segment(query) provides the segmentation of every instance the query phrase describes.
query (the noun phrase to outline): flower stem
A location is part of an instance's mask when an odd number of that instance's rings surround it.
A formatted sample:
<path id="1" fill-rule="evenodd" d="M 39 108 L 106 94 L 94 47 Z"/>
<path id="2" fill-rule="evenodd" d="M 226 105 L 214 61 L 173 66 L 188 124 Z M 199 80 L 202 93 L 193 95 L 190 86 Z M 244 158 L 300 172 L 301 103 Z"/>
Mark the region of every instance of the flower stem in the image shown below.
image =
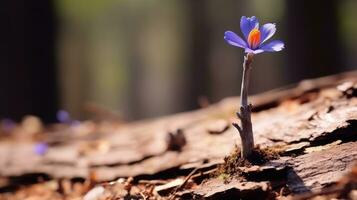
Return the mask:
<path id="1" fill-rule="evenodd" d="M 237 117 L 241 120 L 241 124 L 240 126 L 237 124 L 233 123 L 233 125 L 239 132 L 241 139 L 241 156 L 245 158 L 252 154 L 251 153 L 254 147 L 254 142 L 252 126 L 251 119 L 251 104 L 248 104 L 248 91 L 250 75 L 251 68 L 251 64 L 253 60 L 253 54 L 248 54 L 244 57 L 243 70 L 243 74 L 241 88 L 240 104 L 241 102 L 240 110 L 241 111 L 237 112 Z"/>

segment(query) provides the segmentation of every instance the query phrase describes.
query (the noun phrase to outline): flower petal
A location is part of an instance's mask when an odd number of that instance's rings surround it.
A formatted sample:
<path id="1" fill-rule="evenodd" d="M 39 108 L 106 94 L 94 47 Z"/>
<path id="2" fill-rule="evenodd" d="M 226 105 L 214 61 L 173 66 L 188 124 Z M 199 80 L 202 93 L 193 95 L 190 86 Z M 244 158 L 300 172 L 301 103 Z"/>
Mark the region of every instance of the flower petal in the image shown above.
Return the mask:
<path id="1" fill-rule="evenodd" d="M 264 52 L 264 50 L 260 49 L 256 49 L 258 50 L 255 50 L 251 53 L 255 54 L 258 54 Z"/>
<path id="2" fill-rule="evenodd" d="M 246 48 L 245 51 L 245 53 L 249 53 L 258 54 L 263 52 L 265 51 L 261 49 L 253 50 L 249 48 Z"/>
<path id="3" fill-rule="evenodd" d="M 254 53 L 254 50 L 251 49 L 247 47 L 246 49 L 245 47 L 245 53 Z"/>
<path id="4" fill-rule="evenodd" d="M 264 50 L 262 51 L 273 52 L 280 51 L 284 48 L 284 44 L 283 42 L 278 40 L 275 40 L 271 42 L 260 47 L 259 49 Z"/>
<path id="5" fill-rule="evenodd" d="M 274 35 L 276 31 L 276 27 L 275 24 L 271 23 L 266 23 L 268 24 L 264 24 L 261 28 L 260 26 L 261 38 L 261 44 L 265 42 L 265 41 L 269 39 Z"/>
<path id="6" fill-rule="evenodd" d="M 231 45 L 236 46 L 242 48 L 246 48 L 247 46 L 246 42 L 240 37 L 238 35 L 231 31 L 226 31 L 224 35 L 224 39 Z"/>
<path id="7" fill-rule="evenodd" d="M 49 146 L 45 143 L 39 143 L 35 145 L 34 147 L 34 151 L 37 155 L 41 155 L 40 156 L 45 154 L 48 150 Z"/>
<path id="8" fill-rule="evenodd" d="M 249 18 L 249 17 L 247 18 L 246 16 L 242 16 L 241 19 L 240 24 L 241 30 L 243 34 L 244 35 L 246 40 L 247 40 L 248 36 L 252 29 L 257 28 L 259 27 L 259 23 L 256 17 L 254 16 L 253 16 Z"/>

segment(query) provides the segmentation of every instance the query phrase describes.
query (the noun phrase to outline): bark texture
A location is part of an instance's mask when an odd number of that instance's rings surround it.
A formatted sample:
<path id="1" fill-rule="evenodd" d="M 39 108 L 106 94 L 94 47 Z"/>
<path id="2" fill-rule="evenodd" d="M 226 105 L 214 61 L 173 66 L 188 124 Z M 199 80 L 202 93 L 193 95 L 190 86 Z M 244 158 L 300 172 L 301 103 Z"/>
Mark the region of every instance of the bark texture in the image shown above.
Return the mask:
<path id="1" fill-rule="evenodd" d="M 0 191 L 12 191 L 6 194 L 0 193 L 0 199 L 15 199 L 24 194 L 35 196 L 33 187 L 40 187 L 51 195 L 53 199 L 83 197 L 88 192 L 105 191 L 98 195 L 103 199 L 129 197 L 136 199 L 251 199 L 291 198 L 312 199 L 319 193 L 327 198 L 355 195 L 357 167 L 353 168 L 353 162 L 357 160 L 357 71 L 343 74 L 305 81 L 291 87 L 272 91 L 252 97 L 252 119 L 256 144 L 263 148 L 268 148 L 280 153 L 280 157 L 264 164 L 240 167 L 240 175 L 217 174 L 217 166 L 224 164 L 224 157 L 230 154 L 239 139 L 235 129 L 229 125 L 236 120 L 235 112 L 239 98 L 233 97 L 199 110 L 160 118 L 126 124 L 105 120 L 83 122 L 79 124 L 55 125 L 44 128 L 39 121 L 33 118 L 18 124 L 10 130 L 1 124 L 0 161 Z M 41 183 L 18 190 L 9 190 L 27 179 L 36 182 L 38 176 L 45 180 L 54 181 L 59 187 L 48 186 L 49 182 Z M 45 142 L 49 144 L 49 150 L 42 156 L 33 152 L 37 142 Z M 85 180 L 80 191 L 76 186 L 62 186 L 64 180 Z M 104 188 L 90 191 L 96 185 Z M 109 184 L 113 180 L 118 180 Z"/>
<path id="2" fill-rule="evenodd" d="M 254 138 L 251 119 L 251 110 L 252 106 L 248 101 L 248 92 L 250 79 L 250 75 L 252 68 L 251 63 L 252 65 L 253 59 L 253 54 L 247 54 L 244 58 L 243 68 L 243 72 L 241 88 L 240 105 L 240 110 L 236 113 L 241 122 L 241 126 L 235 123 L 233 123 L 233 125 L 238 131 L 240 135 L 241 141 L 241 156 L 245 158 L 249 157 L 251 155 L 254 148 Z"/>

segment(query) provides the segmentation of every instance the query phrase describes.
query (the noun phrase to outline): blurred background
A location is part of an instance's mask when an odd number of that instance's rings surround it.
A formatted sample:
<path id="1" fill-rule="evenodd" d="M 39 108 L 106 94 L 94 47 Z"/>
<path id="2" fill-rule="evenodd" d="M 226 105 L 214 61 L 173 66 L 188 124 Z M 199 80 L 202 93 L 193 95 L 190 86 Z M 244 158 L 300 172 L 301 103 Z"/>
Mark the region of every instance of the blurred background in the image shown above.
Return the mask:
<path id="1" fill-rule="evenodd" d="M 239 95 L 242 69 L 243 50 L 227 45 L 223 38 L 223 34 L 227 29 L 240 33 L 239 22 L 242 15 L 258 17 L 261 24 L 274 21 L 277 25 L 277 32 L 273 39 L 282 39 L 287 46 L 283 52 L 261 54 L 255 58 L 250 91 L 254 94 L 310 78 L 356 69 L 357 65 L 357 0 L 227 0 L 223 1 L 213 0 L 38 0 L 34 1 L 16 0 L 2 0 L 0 8 L 0 93 L 0 118 L 9 118 L 19 120 L 25 115 L 30 114 L 36 115 L 48 122 L 55 122 L 57 110 L 66 109 L 74 118 L 83 119 L 89 118 L 96 113 L 109 113 L 114 112 L 125 120 L 133 120 L 164 115 L 198 108 L 200 104 L 207 102 L 216 102 L 225 97 Z"/>

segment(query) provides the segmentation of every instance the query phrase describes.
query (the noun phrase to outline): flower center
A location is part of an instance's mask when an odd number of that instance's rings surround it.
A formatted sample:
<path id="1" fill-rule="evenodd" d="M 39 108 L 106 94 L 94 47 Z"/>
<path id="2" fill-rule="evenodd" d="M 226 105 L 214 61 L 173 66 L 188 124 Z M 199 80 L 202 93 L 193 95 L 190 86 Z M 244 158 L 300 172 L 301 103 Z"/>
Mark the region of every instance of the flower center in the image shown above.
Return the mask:
<path id="1" fill-rule="evenodd" d="M 251 48 L 254 49 L 258 47 L 260 43 L 261 33 L 258 29 L 254 28 L 255 29 L 252 29 L 248 36 L 248 43 Z"/>

